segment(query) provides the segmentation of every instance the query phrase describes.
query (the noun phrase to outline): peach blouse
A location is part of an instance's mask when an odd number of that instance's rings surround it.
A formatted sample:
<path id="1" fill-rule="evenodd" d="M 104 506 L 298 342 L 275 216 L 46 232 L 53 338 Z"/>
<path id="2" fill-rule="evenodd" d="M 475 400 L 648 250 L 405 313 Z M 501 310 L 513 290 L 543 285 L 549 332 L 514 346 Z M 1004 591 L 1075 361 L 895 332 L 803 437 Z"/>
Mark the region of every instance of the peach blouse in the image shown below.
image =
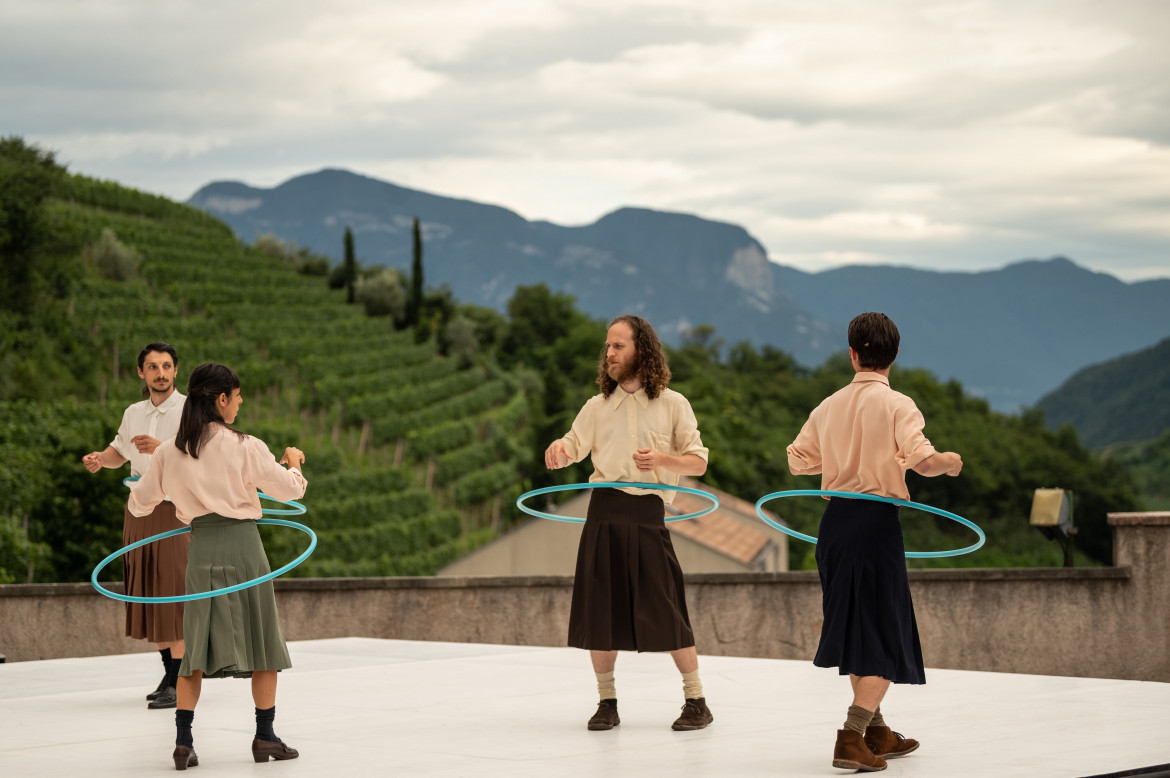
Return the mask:
<path id="1" fill-rule="evenodd" d="M 851 383 L 824 400 L 810 415 L 796 439 L 787 449 L 790 471 L 796 475 L 822 474 L 821 489 L 865 493 L 909 500 L 904 473 L 936 452 L 924 433 L 925 419 L 911 398 L 891 390 L 887 376 L 865 370 L 856 374 Z"/>
<path id="2" fill-rule="evenodd" d="M 278 500 L 291 500 L 303 497 L 308 482 L 298 470 L 286 468 L 278 463 L 263 441 L 251 436 L 241 436 L 216 424 L 196 459 L 179 451 L 173 438 L 164 442 L 157 448 L 152 461 L 131 492 L 128 503 L 129 511 L 136 516 L 147 516 L 160 501 L 168 497 L 175 505 L 177 518 L 188 525 L 194 518 L 211 513 L 238 519 L 257 519 L 262 517 L 258 490 Z"/>

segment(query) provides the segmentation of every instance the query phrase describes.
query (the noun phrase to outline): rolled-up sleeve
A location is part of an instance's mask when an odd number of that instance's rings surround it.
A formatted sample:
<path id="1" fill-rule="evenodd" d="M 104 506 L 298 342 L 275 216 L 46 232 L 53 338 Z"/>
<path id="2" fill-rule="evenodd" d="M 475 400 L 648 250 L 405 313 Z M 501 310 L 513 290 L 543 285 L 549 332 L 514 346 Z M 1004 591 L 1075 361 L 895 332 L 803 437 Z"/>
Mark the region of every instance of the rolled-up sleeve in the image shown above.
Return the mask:
<path id="1" fill-rule="evenodd" d="M 692 454 L 697 455 L 705 461 L 709 461 L 709 449 L 703 445 L 699 431 L 696 417 L 690 404 L 682 395 L 678 395 L 681 401 L 678 408 L 672 433 L 674 450 L 681 456 Z"/>
<path id="2" fill-rule="evenodd" d="M 814 475 L 822 472 L 822 457 L 819 432 L 816 422 L 815 410 L 813 415 L 806 421 L 796 439 L 786 449 L 790 471 L 794 475 Z"/>
<path id="3" fill-rule="evenodd" d="M 146 470 L 133 485 L 126 505 L 132 515 L 141 517 L 149 515 L 154 509 L 166 496 L 162 483 L 162 476 L 164 471 L 166 450 L 169 446 L 173 450 L 173 441 L 165 441 L 155 452 Z"/>
<path id="4" fill-rule="evenodd" d="M 114 438 L 109 445 L 125 459 L 130 462 L 133 453 L 137 451 L 129 439 L 132 437 L 129 426 L 128 416 L 130 412 L 129 407 L 123 412 L 123 417 L 116 434 Z"/>
<path id="5" fill-rule="evenodd" d="M 577 415 L 569 432 L 561 438 L 567 449 L 571 464 L 579 462 L 586 458 L 593 449 L 596 427 L 596 415 L 601 404 L 598 402 L 600 395 L 587 401 Z"/>
<path id="6" fill-rule="evenodd" d="M 897 447 L 896 462 L 904 470 L 909 470 L 937 452 L 924 433 L 925 420 L 922 414 L 908 397 L 907 405 L 898 409 L 895 414 L 895 440 Z"/>
<path id="7" fill-rule="evenodd" d="M 249 479 L 256 488 L 277 500 L 284 501 L 298 499 L 304 496 L 308 482 L 299 470 L 282 466 L 263 442 L 255 438 L 248 439 L 247 464 Z"/>

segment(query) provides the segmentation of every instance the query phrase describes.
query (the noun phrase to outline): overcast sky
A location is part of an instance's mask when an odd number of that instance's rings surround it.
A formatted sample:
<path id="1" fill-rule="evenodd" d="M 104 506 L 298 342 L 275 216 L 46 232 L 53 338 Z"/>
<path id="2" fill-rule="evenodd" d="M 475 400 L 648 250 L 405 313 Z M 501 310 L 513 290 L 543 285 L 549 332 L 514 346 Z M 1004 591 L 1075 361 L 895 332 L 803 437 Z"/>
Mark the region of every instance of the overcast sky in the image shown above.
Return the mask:
<path id="1" fill-rule="evenodd" d="M 812 271 L 861 262 L 953 270 L 992 269 L 1020 259 L 1059 255 L 1128 280 L 1170 276 L 1170 5 L 1162 0 L 679 0 L 638 2 L 538 0 L 336 0 L 332 1 L 2 0 L 0 4 L 0 131 L 54 150 L 69 169 L 184 200 L 209 181 L 229 179 L 266 187 L 324 167 L 340 167 L 424 191 L 503 205 L 527 218 L 582 225 L 624 205 L 685 212 L 745 226 L 777 262 Z"/>

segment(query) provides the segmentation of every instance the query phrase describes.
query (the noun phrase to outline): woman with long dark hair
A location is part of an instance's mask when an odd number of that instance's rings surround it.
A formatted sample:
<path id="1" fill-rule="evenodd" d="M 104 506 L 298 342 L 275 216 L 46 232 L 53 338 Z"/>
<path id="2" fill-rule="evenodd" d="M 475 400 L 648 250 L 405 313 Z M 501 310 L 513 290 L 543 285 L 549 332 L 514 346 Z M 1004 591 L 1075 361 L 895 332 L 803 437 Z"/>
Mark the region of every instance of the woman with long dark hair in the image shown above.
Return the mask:
<path id="1" fill-rule="evenodd" d="M 226 588 L 261 576 L 271 571 L 255 522 L 262 514 L 257 490 L 283 501 L 303 497 L 308 482 L 299 470 L 305 455 L 295 447 L 286 448 L 279 464 L 264 442 L 231 428 L 242 402 L 239 376 L 226 365 L 207 363 L 193 369 L 177 437 L 158 446 L 153 461 L 132 492 L 128 506 L 133 515 L 146 515 L 166 497 L 175 504 L 177 519 L 192 526 L 185 586 L 188 594 Z M 233 593 L 186 603 L 183 622 L 186 648 L 178 676 L 176 721 L 177 735 L 173 758 L 178 771 L 199 764 L 193 747 L 192 724 L 203 677 L 251 677 L 257 727 L 251 750 L 255 761 L 296 758 L 299 754 L 273 733 L 277 672 L 292 667 L 277 613 L 271 581 Z"/>

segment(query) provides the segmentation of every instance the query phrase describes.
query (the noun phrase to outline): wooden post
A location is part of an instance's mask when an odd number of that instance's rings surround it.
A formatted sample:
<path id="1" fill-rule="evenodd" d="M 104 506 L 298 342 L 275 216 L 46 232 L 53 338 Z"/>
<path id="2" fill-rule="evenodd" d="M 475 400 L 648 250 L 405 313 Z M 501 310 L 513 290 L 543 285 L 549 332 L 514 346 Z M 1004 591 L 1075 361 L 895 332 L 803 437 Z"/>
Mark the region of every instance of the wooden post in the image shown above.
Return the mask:
<path id="1" fill-rule="evenodd" d="M 435 470 L 436 468 L 436 458 L 433 454 L 428 460 L 425 482 L 425 487 L 428 491 L 432 488 Z"/>
<path id="2" fill-rule="evenodd" d="M 400 437 L 397 442 L 394 461 L 394 466 L 399 467 L 403 462 L 405 451 L 405 438 Z"/>
<path id="3" fill-rule="evenodd" d="M 357 453 L 360 455 L 364 454 L 372 433 L 372 424 L 368 419 L 363 422 Z"/>

